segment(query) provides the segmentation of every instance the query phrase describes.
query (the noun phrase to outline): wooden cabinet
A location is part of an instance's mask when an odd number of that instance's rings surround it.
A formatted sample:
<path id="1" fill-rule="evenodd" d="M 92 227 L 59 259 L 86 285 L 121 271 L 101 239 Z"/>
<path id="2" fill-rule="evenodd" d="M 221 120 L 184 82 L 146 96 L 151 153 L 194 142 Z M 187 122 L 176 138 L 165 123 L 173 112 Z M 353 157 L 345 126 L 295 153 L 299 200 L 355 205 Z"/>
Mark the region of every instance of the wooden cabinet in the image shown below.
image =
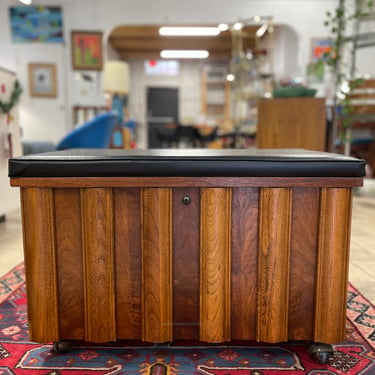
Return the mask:
<path id="1" fill-rule="evenodd" d="M 351 187 L 361 182 L 350 178 L 215 178 L 185 177 L 141 178 L 77 178 L 26 178 L 13 180 L 13 184 L 22 187 L 23 223 L 28 295 L 28 315 L 31 340 L 42 342 L 65 340 L 83 340 L 102 342 L 124 339 L 162 342 L 182 339 L 199 340 L 216 343 L 231 340 L 258 340 L 268 342 L 278 342 L 290 340 L 313 340 L 319 342 L 338 342 L 344 338 L 346 289 L 347 283 L 351 202 Z"/>
<path id="2" fill-rule="evenodd" d="M 259 100 L 258 105 L 258 123 L 256 139 L 256 144 L 258 148 L 300 148 L 317 151 L 326 151 L 326 114 L 325 99 L 321 98 L 314 98 L 300 97 L 298 98 L 286 98 L 264 99 Z"/>

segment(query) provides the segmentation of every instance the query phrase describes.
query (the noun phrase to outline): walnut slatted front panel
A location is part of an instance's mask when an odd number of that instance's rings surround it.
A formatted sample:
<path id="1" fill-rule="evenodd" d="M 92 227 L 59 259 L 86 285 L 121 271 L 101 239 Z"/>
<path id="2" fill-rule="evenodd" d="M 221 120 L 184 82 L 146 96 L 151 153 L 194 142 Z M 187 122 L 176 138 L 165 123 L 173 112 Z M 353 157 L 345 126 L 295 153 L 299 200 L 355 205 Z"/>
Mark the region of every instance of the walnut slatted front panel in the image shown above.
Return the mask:
<path id="1" fill-rule="evenodd" d="M 142 305 L 142 281 L 141 270 L 142 266 L 141 239 L 141 228 L 139 224 L 141 219 L 140 189 L 136 188 L 116 188 L 114 192 L 115 235 L 115 263 L 116 285 L 116 316 L 117 338 L 132 340 L 139 340 L 142 336 L 142 313 L 141 309 Z"/>
<path id="2" fill-rule="evenodd" d="M 172 275 L 172 223 L 171 219 L 172 205 L 172 192 L 170 188 L 145 188 L 142 193 L 142 217 L 141 221 L 142 235 L 142 324 L 143 329 L 142 339 L 146 341 L 155 342 L 164 342 L 172 340 L 172 283 L 171 279 Z"/>
<path id="3" fill-rule="evenodd" d="M 290 250 L 289 305 L 288 338 L 291 340 L 302 340 L 307 337 L 313 337 L 314 317 L 314 312 L 315 292 L 317 251 L 320 203 L 319 204 L 320 189 L 316 188 L 294 188 L 292 192 L 292 225 Z"/>
<path id="4" fill-rule="evenodd" d="M 345 326 L 336 322 L 344 322 L 346 314 L 346 303 L 348 276 L 350 232 L 351 220 L 351 193 L 350 189 L 339 188 L 335 189 L 330 189 L 322 188 L 319 233 L 317 268 L 317 282 L 315 306 L 315 327 L 314 338 L 316 341 L 327 342 L 336 341 L 338 337 L 343 339 Z"/>
<path id="5" fill-rule="evenodd" d="M 258 276 L 256 271 L 258 266 L 258 241 L 259 193 L 259 188 L 234 188 L 232 191 L 232 230 L 231 241 L 232 252 L 231 263 L 231 338 L 234 340 L 256 340 L 257 318 L 257 304 Z"/>
<path id="6" fill-rule="evenodd" d="M 216 343 L 230 340 L 230 243 L 231 239 L 230 235 L 231 223 L 231 189 L 225 188 L 202 188 L 201 193 L 200 239 L 201 237 L 200 255 L 200 340 Z"/>
<path id="7" fill-rule="evenodd" d="M 85 337 L 86 340 L 95 342 L 116 340 L 115 309 L 114 256 L 113 206 L 112 188 L 89 188 L 81 190 L 82 228 L 82 234 L 84 273 L 85 328 L 86 332 Z"/>
<path id="8" fill-rule="evenodd" d="M 56 230 L 56 250 L 59 296 L 59 327 L 60 335 L 69 339 L 81 339 L 85 337 L 84 291 L 83 287 L 84 279 L 84 275 L 82 243 L 82 221 L 81 212 L 80 189 L 54 189 Z"/>
<path id="9" fill-rule="evenodd" d="M 278 342 L 287 340 L 287 324 L 289 304 L 289 262 L 291 227 L 291 188 L 263 188 L 260 193 L 259 239 L 258 260 L 258 272 L 257 339 L 260 341 Z"/>
<path id="10" fill-rule="evenodd" d="M 26 274 L 28 297 L 28 309 L 29 331 L 30 336 L 33 340 L 41 342 L 47 342 L 59 339 L 58 320 L 58 290 L 56 273 L 55 224 L 53 197 L 53 189 L 27 188 L 29 189 L 21 189 L 21 194 L 25 259 Z"/>
<path id="11" fill-rule="evenodd" d="M 200 192 L 199 188 L 174 188 L 173 191 L 173 324 L 173 338 L 177 340 L 199 340 L 200 321 L 199 296 L 200 283 L 199 279 L 200 271 L 200 230 L 199 226 L 200 204 Z M 191 199 L 189 204 L 183 204 L 184 197 L 188 197 Z"/>
<path id="12" fill-rule="evenodd" d="M 22 200 L 25 253 L 29 299 L 30 339 L 43 342 L 70 339 L 102 342 L 123 339 L 163 342 L 177 339 L 216 342 L 231 340 L 261 340 L 267 342 L 290 340 L 308 340 L 335 342 L 342 340 L 344 332 L 351 206 L 351 188 L 300 187 L 129 187 L 99 188 L 22 188 Z M 185 196 L 190 197 L 190 204 L 182 203 Z"/>

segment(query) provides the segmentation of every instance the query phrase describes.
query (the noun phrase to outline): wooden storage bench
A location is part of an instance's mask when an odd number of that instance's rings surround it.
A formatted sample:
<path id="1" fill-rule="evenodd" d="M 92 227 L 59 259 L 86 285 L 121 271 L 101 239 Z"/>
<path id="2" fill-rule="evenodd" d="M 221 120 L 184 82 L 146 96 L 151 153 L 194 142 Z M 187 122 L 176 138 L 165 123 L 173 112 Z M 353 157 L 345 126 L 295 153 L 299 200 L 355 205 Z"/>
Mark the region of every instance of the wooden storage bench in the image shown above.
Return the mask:
<path id="1" fill-rule="evenodd" d="M 159 343 L 175 340 L 198 340 L 215 343 L 237 340 L 256 340 L 271 343 L 293 340 L 334 343 L 344 339 L 351 214 L 352 188 L 362 185 L 365 168 L 364 161 L 336 154 L 299 150 L 86 150 L 53 152 L 10 159 L 9 166 L 10 185 L 21 187 L 24 244 L 28 297 L 28 314 L 31 340 L 41 342 L 72 340 L 106 342 L 125 339 Z"/>

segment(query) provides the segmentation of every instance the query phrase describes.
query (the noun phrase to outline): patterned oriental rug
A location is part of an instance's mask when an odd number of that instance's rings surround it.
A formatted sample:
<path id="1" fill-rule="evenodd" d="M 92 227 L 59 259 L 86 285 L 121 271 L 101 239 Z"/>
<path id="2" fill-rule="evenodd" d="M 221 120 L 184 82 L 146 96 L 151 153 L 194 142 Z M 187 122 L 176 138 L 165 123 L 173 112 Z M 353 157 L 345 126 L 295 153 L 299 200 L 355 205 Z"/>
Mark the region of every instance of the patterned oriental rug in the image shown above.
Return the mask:
<path id="1" fill-rule="evenodd" d="M 10 374 L 77 375 L 104 374 L 161 375 L 205 374 L 210 375 L 304 375 L 344 374 L 349 375 L 360 374 L 375 375 L 375 307 L 350 284 L 347 301 L 347 318 L 346 341 L 334 346 L 335 352 L 328 364 L 322 365 L 316 363 L 307 355 L 307 345 L 301 343 L 273 345 L 268 345 L 253 343 L 234 343 L 228 346 L 180 345 L 176 343 L 171 346 L 162 345 L 148 346 L 136 345 L 132 343 L 118 343 L 114 346 L 81 345 L 66 354 L 56 354 L 52 349 L 52 344 L 38 344 L 28 341 L 28 334 L 24 272 L 23 263 L 0 279 L 0 375 Z"/>

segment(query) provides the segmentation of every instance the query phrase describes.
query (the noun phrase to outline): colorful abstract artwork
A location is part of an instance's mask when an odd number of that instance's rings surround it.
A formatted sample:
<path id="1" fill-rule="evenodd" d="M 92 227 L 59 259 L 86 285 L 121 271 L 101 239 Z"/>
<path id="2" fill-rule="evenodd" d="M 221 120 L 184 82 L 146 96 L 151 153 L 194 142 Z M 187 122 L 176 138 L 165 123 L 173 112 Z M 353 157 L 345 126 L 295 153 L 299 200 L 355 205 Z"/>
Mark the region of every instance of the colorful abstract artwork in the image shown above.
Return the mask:
<path id="1" fill-rule="evenodd" d="M 72 55 L 72 63 L 73 69 L 78 70 L 102 70 L 102 32 L 89 32 L 73 31 L 71 35 Z"/>
<path id="2" fill-rule="evenodd" d="M 27 43 L 34 42 L 57 43 L 63 43 L 63 20 L 61 7 L 33 6 L 17 6 L 9 8 L 11 33 L 13 43 Z"/>
<path id="3" fill-rule="evenodd" d="M 333 42 L 331 38 L 313 38 L 312 41 L 312 59 L 311 57 L 312 62 L 315 62 L 323 57 L 325 53 L 329 53 L 332 49 L 332 44 Z"/>

